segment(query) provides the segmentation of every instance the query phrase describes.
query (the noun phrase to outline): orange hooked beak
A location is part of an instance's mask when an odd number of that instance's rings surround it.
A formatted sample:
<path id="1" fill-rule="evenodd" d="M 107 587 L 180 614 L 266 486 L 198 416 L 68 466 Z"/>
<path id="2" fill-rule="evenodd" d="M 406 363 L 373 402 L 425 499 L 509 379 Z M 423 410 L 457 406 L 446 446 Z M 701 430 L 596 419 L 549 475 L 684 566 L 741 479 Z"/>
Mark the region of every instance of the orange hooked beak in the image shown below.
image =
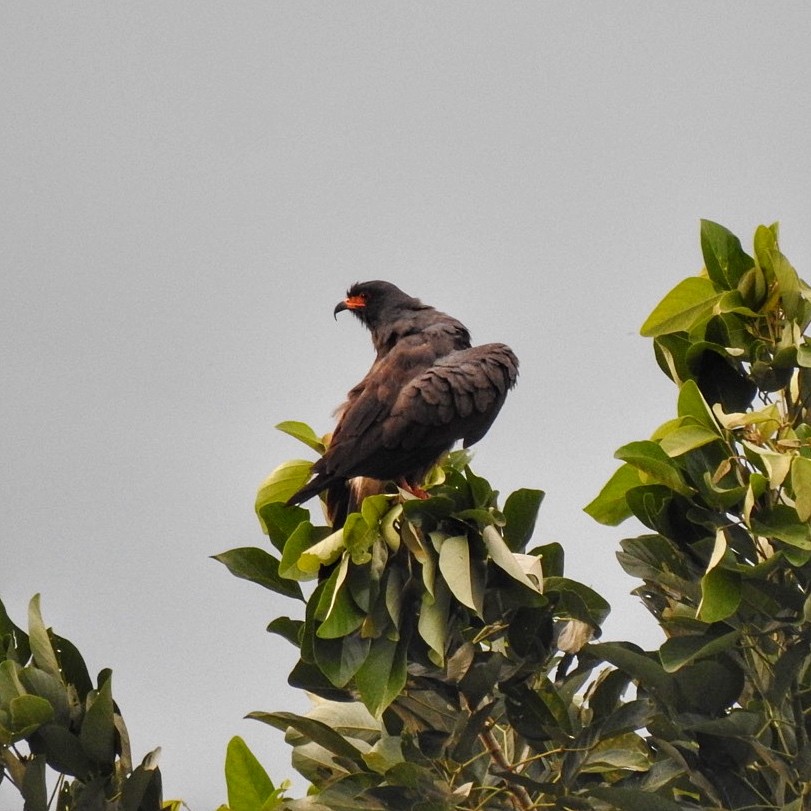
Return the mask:
<path id="1" fill-rule="evenodd" d="M 349 296 L 337 304 L 334 310 L 334 318 L 340 312 L 348 309 L 353 310 L 360 309 L 366 306 L 366 298 L 360 294 L 356 296 Z"/>

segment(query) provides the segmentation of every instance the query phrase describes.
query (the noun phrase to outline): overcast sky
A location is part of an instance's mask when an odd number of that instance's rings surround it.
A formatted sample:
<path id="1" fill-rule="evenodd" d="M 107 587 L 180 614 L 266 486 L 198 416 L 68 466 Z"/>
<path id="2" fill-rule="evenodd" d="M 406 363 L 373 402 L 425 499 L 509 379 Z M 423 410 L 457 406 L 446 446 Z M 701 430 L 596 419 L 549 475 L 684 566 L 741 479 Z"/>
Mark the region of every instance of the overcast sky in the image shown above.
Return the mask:
<path id="1" fill-rule="evenodd" d="M 477 342 L 505 341 L 522 359 L 520 382 L 476 455 L 475 468 L 505 494 L 522 485 L 547 491 L 535 541 L 564 543 L 568 575 L 597 588 L 614 606 L 605 635 L 655 646 L 659 636 L 614 558 L 618 542 L 638 527 L 601 528 L 580 511 L 618 465 L 611 456 L 622 443 L 643 438 L 674 413 L 674 388 L 659 371 L 638 326 L 666 291 L 701 266 L 698 231 L 701 216 L 726 224 L 749 246 L 756 225 L 781 220 L 783 249 L 806 279 L 811 251 L 811 13 L 805 3 L 583 3 L 175 2 L 4 3 L 0 12 L 0 597 L 20 625 L 30 596 L 41 591 L 46 621 L 79 646 L 93 674 L 109 665 L 137 758 L 161 744 L 166 798 L 183 797 L 193 811 L 207 811 L 226 799 L 221 763 L 230 736 L 243 735 L 277 781 L 293 775 L 281 733 L 241 717 L 252 709 L 306 711 L 306 699 L 285 685 L 295 651 L 264 626 L 292 606 L 255 585 L 237 580 L 208 556 L 236 546 L 264 544 L 252 507 L 257 485 L 279 462 L 308 452 L 272 427 L 283 419 L 302 419 L 324 433 L 332 427 L 331 412 L 372 361 L 368 334 L 349 316 L 333 321 L 332 309 L 352 281 L 381 277 L 464 321 Z M 0 790 L 0 808 L 16 807 L 7 788 Z"/>

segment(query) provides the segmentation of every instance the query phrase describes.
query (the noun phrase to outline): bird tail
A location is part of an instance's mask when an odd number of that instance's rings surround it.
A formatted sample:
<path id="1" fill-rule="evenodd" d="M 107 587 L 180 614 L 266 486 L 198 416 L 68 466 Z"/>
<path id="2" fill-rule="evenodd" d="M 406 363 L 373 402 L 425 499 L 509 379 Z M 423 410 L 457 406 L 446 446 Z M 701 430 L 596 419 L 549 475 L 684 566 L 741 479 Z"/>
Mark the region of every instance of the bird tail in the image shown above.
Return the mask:
<path id="1" fill-rule="evenodd" d="M 333 476 L 323 473 L 319 473 L 289 498 L 286 503 L 290 506 L 301 504 L 331 486 L 335 480 Z"/>
<path id="2" fill-rule="evenodd" d="M 290 506 L 300 504 L 325 491 L 325 499 L 328 519 L 335 530 L 340 529 L 344 524 L 349 513 L 359 510 L 363 500 L 366 496 L 383 492 L 383 483 L 378 480 L 365 477 L 356 477 L 350 480 L 322 473 L 316 475 L 312 480 L 299 490 L 286 502 Z"/>

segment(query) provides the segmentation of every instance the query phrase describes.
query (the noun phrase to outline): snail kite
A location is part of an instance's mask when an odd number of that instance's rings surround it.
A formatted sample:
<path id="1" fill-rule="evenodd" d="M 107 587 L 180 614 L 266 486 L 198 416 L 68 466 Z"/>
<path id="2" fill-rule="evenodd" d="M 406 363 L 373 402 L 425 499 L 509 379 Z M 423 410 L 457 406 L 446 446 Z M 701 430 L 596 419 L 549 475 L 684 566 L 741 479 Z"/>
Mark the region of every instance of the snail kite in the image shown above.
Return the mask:
<path id="1" fill-rule="evenodd" d="M 383 482 L 391 480 L 416 493 L 428 469 L 460 438 L 466 447 L 480 440 L 490 427 L 518 376 L 518 360 L 508 346 L 496 342 L 472 348 L 468 329 L 456 319 L 425 304 L 384 280 L 353 284 L 333 313 L 349 310 L 369 329 L 377 356 L 365 377 L 348 393 L 347 400 L 337 411 L 338 422 L 326 453 L 313 465 L 314 477 L 287 502 L 296 505 L 326 490 L 327 511 L 334 526 L 342 526 L 348 512 L 356 509 L 365 495 L 380 491 Z"/>

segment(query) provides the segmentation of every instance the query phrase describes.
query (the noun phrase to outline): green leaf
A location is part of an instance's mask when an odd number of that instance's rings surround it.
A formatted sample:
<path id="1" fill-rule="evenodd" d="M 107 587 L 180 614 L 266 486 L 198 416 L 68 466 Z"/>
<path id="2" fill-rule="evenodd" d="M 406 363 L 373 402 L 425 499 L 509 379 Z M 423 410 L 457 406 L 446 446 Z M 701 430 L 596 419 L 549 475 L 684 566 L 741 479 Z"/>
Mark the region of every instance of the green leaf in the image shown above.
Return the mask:
<path id="1" fill-rule="evenodd" d="M 559 595 L 559 601 L 555 612 L 555 616 L 579 620 L 588 623 L 594 627 L 599 628 L 611 611 L 609 603 L 594 590 L 583 584 L 565 577 L 545 577 L 543 585 L 544 593 L 548 596 L 555 594 Z"/>
<path id="2" fill-rule="evenodd" d="M 300 647 L 300 634 L 304 623 L 300 620 L 295 620 L 285 616 L 280 616 L 271 621 L 266 628 L 266 632 L 276 634 L 285 639 L 296 647 Z"/>
<path id="3" fill-rule="evenodd" d="M 603 661 L 607 661 L 636 680 L 643 687 L 654 694 L 661 701 L 666 704 L 670 704 L 674 697 L 674 683 L 672 678 L 656 660 L 631 643 L 619 642 L 607 642 L 598 644 L 592 643 L 586 646 L 585 650 Z"/>
<path id="4" fill-rule="evenodd" d="M 326 724 L 314 719 L 288 712 L 251 712 L 246 717 L 269 725 L 284 732 L 291 727 L 308 739 L 318 744 L 339 757 L 346 758 L 362 767 L 363 763 L 363 753 L 338 732 Z"/>
<path id="5" fill-rule="evenodd" d="M 686 484 L 680 471 L 657 442 L 646 440 L 629 443 L 615 452 L 615 457 L 639 469 L 643 473 L 642 479 L 646 478 L 661 484 L 678 493 L 685 496 L 690 496 L 695 490 Z"/>
<path id="6" fill-rule="evenodd" d="M 721 436 L 714 414 L 704 398 L 695 380 L 687 380 L 680 386 L 677 409 L 678 416 L 684 418 L 691 417 L 708 430 Z"/>
<path id="7" fill-rule="evenodd" d="M 669 638 L 661 647 L 659 653 L 663 668 L 667 673 L 672 673 L 697 660 L 711 656 L 734 647 L 737 642 L 739 635 L 739 631 L 716 631 L 710 630 L 706 635 L 691 635 Z"/>
<path id="8" fill-rule="evenodd" d="M 779 504 L 766 511 L 761 512 L 757 516 L 753 513 L 751 517 L 751 527 L 754 532 L 767 537 L 777 539 L 803 550 L 811 550 L 811 528 L 807 521 L 801 521 L 796 510 L 786 505 Z"/>
<path id="9" fill-rule="evenodd" d="M 297 439 L 323 456 L 326 448 L 321 438 L 317 436 L 312 428 L 304 422 L 296 421 L 284 421 L 274 426 L 279 430 Z"/>
<path id="10" fill-rule="evenodd" d="M 337 584 L 332 600 L 324 620 L 316 631 L 318 637 L 324 639 L 334 639 L 346 636 L 359 628 L 367 615 L 353 601 L 348 589 Z M 330 596 L 330 590 L 326 589 L 322 596 L 322 600 Z M 334 577 L 338 573 L 337 569 L 330 578 Z"/>
<path id="11" fill-rule="evenodd" d="M 609 770 L 616 769 L 628 771 L 647 772 L 650 767 L 650 751 L 644 740 L 638 735 L 632 732 L 628 732 L 623 734 L 600 740 L 589 752 L 581 768 L 582 773 L 602 773 Z"/>
<path id="12" fill-rule="evenodd" d="M 36 594 L 30 601 L 28 610 L 29 638 L 33 660 L 37 666 L 48 673 L 61 679 L 61 673 L 57 657 L 42 618 L 40 607 L 40 595 Z"/>
<path id="13" fill-rule="evenodd" d="M 40 728 L 37 733 L 37 738 L 47 756 L 48 764 L 57 771 L 77 777 L 81 780 L 86 780 L 92 771 L 97 771 L 97 767 L 90 761 L 81 744 L 79 738 L 66 728 L 51 722 Z"/>
<path id="14" fill-rule="evenodd" d="M 90 700 L 90 705 L 85 714 L 79 736 L 84 751 L 95 762 L 106 769 L 112 769 L 115 761 L 115 737 L 114 708 L 111 689 L 111 678 L 107 678 L 101 685 L 95 697 Z"/>
<path id="15" fill-rule="evenodd" d="M 541 584 L 530 577 L 521 565 L 517 557 L 510 549 L 494 526 L 487 526 L 482 531 L 482 538 L 487 549 L 489 555 L 495 564 L 515 580 L 533 591 L 540 593 L 542 591 Z M 442 572 L 442 556 L 440 552 L 440 569 Z M 526 560 L 530 556 L 526 556 L 522 559 Z"/>
<path id="16" fill-rule="evenodd" d="M 544 492 L 536 489 L 521 488 L 510 494 L 505 503 L 503 512 L 506 521 L 503 531 L 504 538 L 510 550 L 514 552 L 522 550 L 532 537 L 539 509 L 544 497 Z"/>
<path id="17" fill-rule="evenodd" d="M 156 749 L 146 755 L 141 764 L 136 767 L 123 784 L 120 802 L 120 811 L 150 811 L 159 807 L 164 811 L 181 811 L 186 806 L 179 800 L 162 802 L 162 780 L 158 764 L 160 749 Z"/>
<path id="18" fill-rule="evenodd" d="M 301 554 L 297 562 L 298 568 L 305 572 L 318 572 L 321 567 L 329 566 L 340 558 L 346 548 L 344 540 L 344 529 L 339 529 L 306 549 Z"/>
<path id="19" fill-rule="evenodd" d="M 739 239 L 726 228 L 708 220 L 702 220 L 700 232 L 701 246 L 705 264 L 709 277 L 715 284 L 728 289 L 735 289 L 745 272 L 754 267 L 754 259 L 747 254 L 743 250 Z"/>
<path id="20" fill-rule="evenodd" d="M 776 250 L 771 252 L 772 269 L 778 282 L 783 310 L 788 318 L 793 319 L 798 316 L 802 300 L 800 292 L 800 281 L 796 271 L 785 256 Z"/>
<path id="21" fill-rule="evenodd" d="M 811 459 L 796 455 L 791 462 L 791 479 L 792 489 L 794 493 L 795 505 L 799 519 L 806 522 L 811 518 Z"/>
<path id="22" fill-rule="evenodd" d="M 10 650 L 11 658 L 15 658 L 20 664 L 26 663 L 30 656 L 30 648 L 28 642 L 28 636 L 17 626 L 11 620 L 1 600 L 0 601 L 0 658 L 5 658 L 6 654 L 3 646 L 6 639 L 10 644 Z"/>
<path id="23" fill-rule="evenodd" d="M 25 811 L 48 811 L 48 794 L 46 780 L 46 758 L 40 754 L 27 761 L 20 791 L 23 798 Z"/>
<path id="24" fill-rule="evenodd" d="M 313 462 L 295 459 L 287 461 L 275 468 L 260 486 L 256 496 L 255 509 L 261 520 L 261 509 L 268 504 L 279 502 L 286 502 L 309 480 Z"/>
<path id="25" fill-rule="evenodd" d="M 669 333 L 687 331 L 696 323 L 708 317 L 721 296 L 710 279 L 702 277 L 690 277 L 677 284 L 656 307 L 641 328 L 641 334 L 646 337 L 654 337 Z"/>
<path id="26" fill-rule="evenodd" d="M 421 606 L 418 619 L 418 633 L 430 649 L 428 654 L 433 663 L 439 667 L 444 667 L 446 645 L 449 629 L 450 592 L 440 579 L 436 584 L 434 595 L 425 590 L 422 595 Z"/>
<path id="27" fill-rule="evenodd" d="M 258 509 L 257 513 L 264 532 L 267 534 L 274 547 L 281 553 L 288 538 L 303 521 L 309 520 L 310 516 L 309 511 L 299 506 L 289 506 L 281 502 L 271 502 L 264 505 Z"/>
<path id="28" fill-rule="evenodd" d="M 267 773 L 241 737 L 235 736 L 228 742 L 225 765 L 225 773 L 229 811 L 261 811 L 266 808 L 265 804 L 276 793 L 275 788 Z"/>
<path id="29" fill-rule="evenodd" d="M 673 458 L 720 439 L 719 434 L 701 425 L 693 424 L 688 424 L 679 427 L 663 436 L 659 444 L 669 457 Z"/>
<path id="30" fill-rule="evenodd" d="M 401 692 L 405 686 L 407 674 L 406 665 L 407 646 L 402 641 L 396 642 L 385 637 L 380 637 L 372 641 L 368 657 L 355 675 L 355 681 L 364 704 L 374 717 L 379 718 L 382 713 Z"/>
<path id="31" fill-rule="evenodd" d="M 641 482 L 640 474 L 636 467 L 629 464 L 623 464 L 612 476 L 599 493 L 583 510 L 599 523 L 611 526 L 616 526 L 631 516 L 632 512 L 626 500 L 626 495 L 629 490 L 639 486 Z"/>
<path id="32" fill-rule="evenodd" d="M 279 565 L 279 574 L 282 578 L 298 580 L 312 579 L 318 573 L 318 566 L 312 563 L 312 559 L 306 559 L 307 569 L 303 568 L 298 564 L 304 553 L 327 536 L 330 531 L 327 527 L 315 527 L 308 521 L 303 521 L 289 537 L 285 545 Z"/>
<path id="33" fill-rule="evenodd" d="M 702 578 L 701 583 L 702 598 L 697 613 L 699 619 L 704 622 L 711 623 L 723 620 L 733 615 L 738 609 L 741 599 L 741 578 L 737 573 L 717 567 L 707 572 Z"/>
<path id="34" fill-rule="evenodd" d="M 376 526 L 370 526 L 360 513 L 350 513 L 344 525 L 342 535 L 343 543 L 350 553 L 353 562 L 358 565 L 367 563 L 372 559 L 369 550 L 380 535 Z"/>
<path id="35" fill-rule="evenodd" d="M 50 631 L 51 643 L 57 653 L 60 665 L 60 680 L 64 683 L 70 685 L 76 689 L 79 698 L 82 702 L 93 687 L 92 682 L 82 655 L 72 642 Z"/>
<path id="36" fill-rule="evenodd" d="M 459 536 L 443 537 L 437 542 L 439 554 L 439 569 L 454 596 L 464 605 L 479 612 L 481 611 L 482 588 L 471 568 L 468 539 L 464 534 Z M 431 533 L 432 540 L 438 537 L 439 533 Z"/>
<path id="37" fill-rule="evenodd" d="M 300 586 L 294 581 L 279 576 L 279 561 L 263 549 L 254 547 L 243 547 L 233 549 L 212 557 L 227 567 L 231 573 L 237 577 L 256 583 L 270 590 L 288 597 L 304 600 Z"/>
<path id="38" fill-rule="evenodd" d="M 39 727 L 52 719 L 54 715 L 54 708 L 47 699 L 34 695 L 23 695 L 11 699 L 8 706 L 12 727 L 15 732 L 23 737 L 27 737 Z"/>
<path id="39" fill-rule="evenodd" d="M 316 636 L 313 642 L 313 647 L 315 662 L 320 672 L 327 677 L 332 685 L 341 688 L 345 687 L 368 657 L 371 644 L 371 640 L 355 633 L 349 636 L 333 639 L 327 639 Z"/>

